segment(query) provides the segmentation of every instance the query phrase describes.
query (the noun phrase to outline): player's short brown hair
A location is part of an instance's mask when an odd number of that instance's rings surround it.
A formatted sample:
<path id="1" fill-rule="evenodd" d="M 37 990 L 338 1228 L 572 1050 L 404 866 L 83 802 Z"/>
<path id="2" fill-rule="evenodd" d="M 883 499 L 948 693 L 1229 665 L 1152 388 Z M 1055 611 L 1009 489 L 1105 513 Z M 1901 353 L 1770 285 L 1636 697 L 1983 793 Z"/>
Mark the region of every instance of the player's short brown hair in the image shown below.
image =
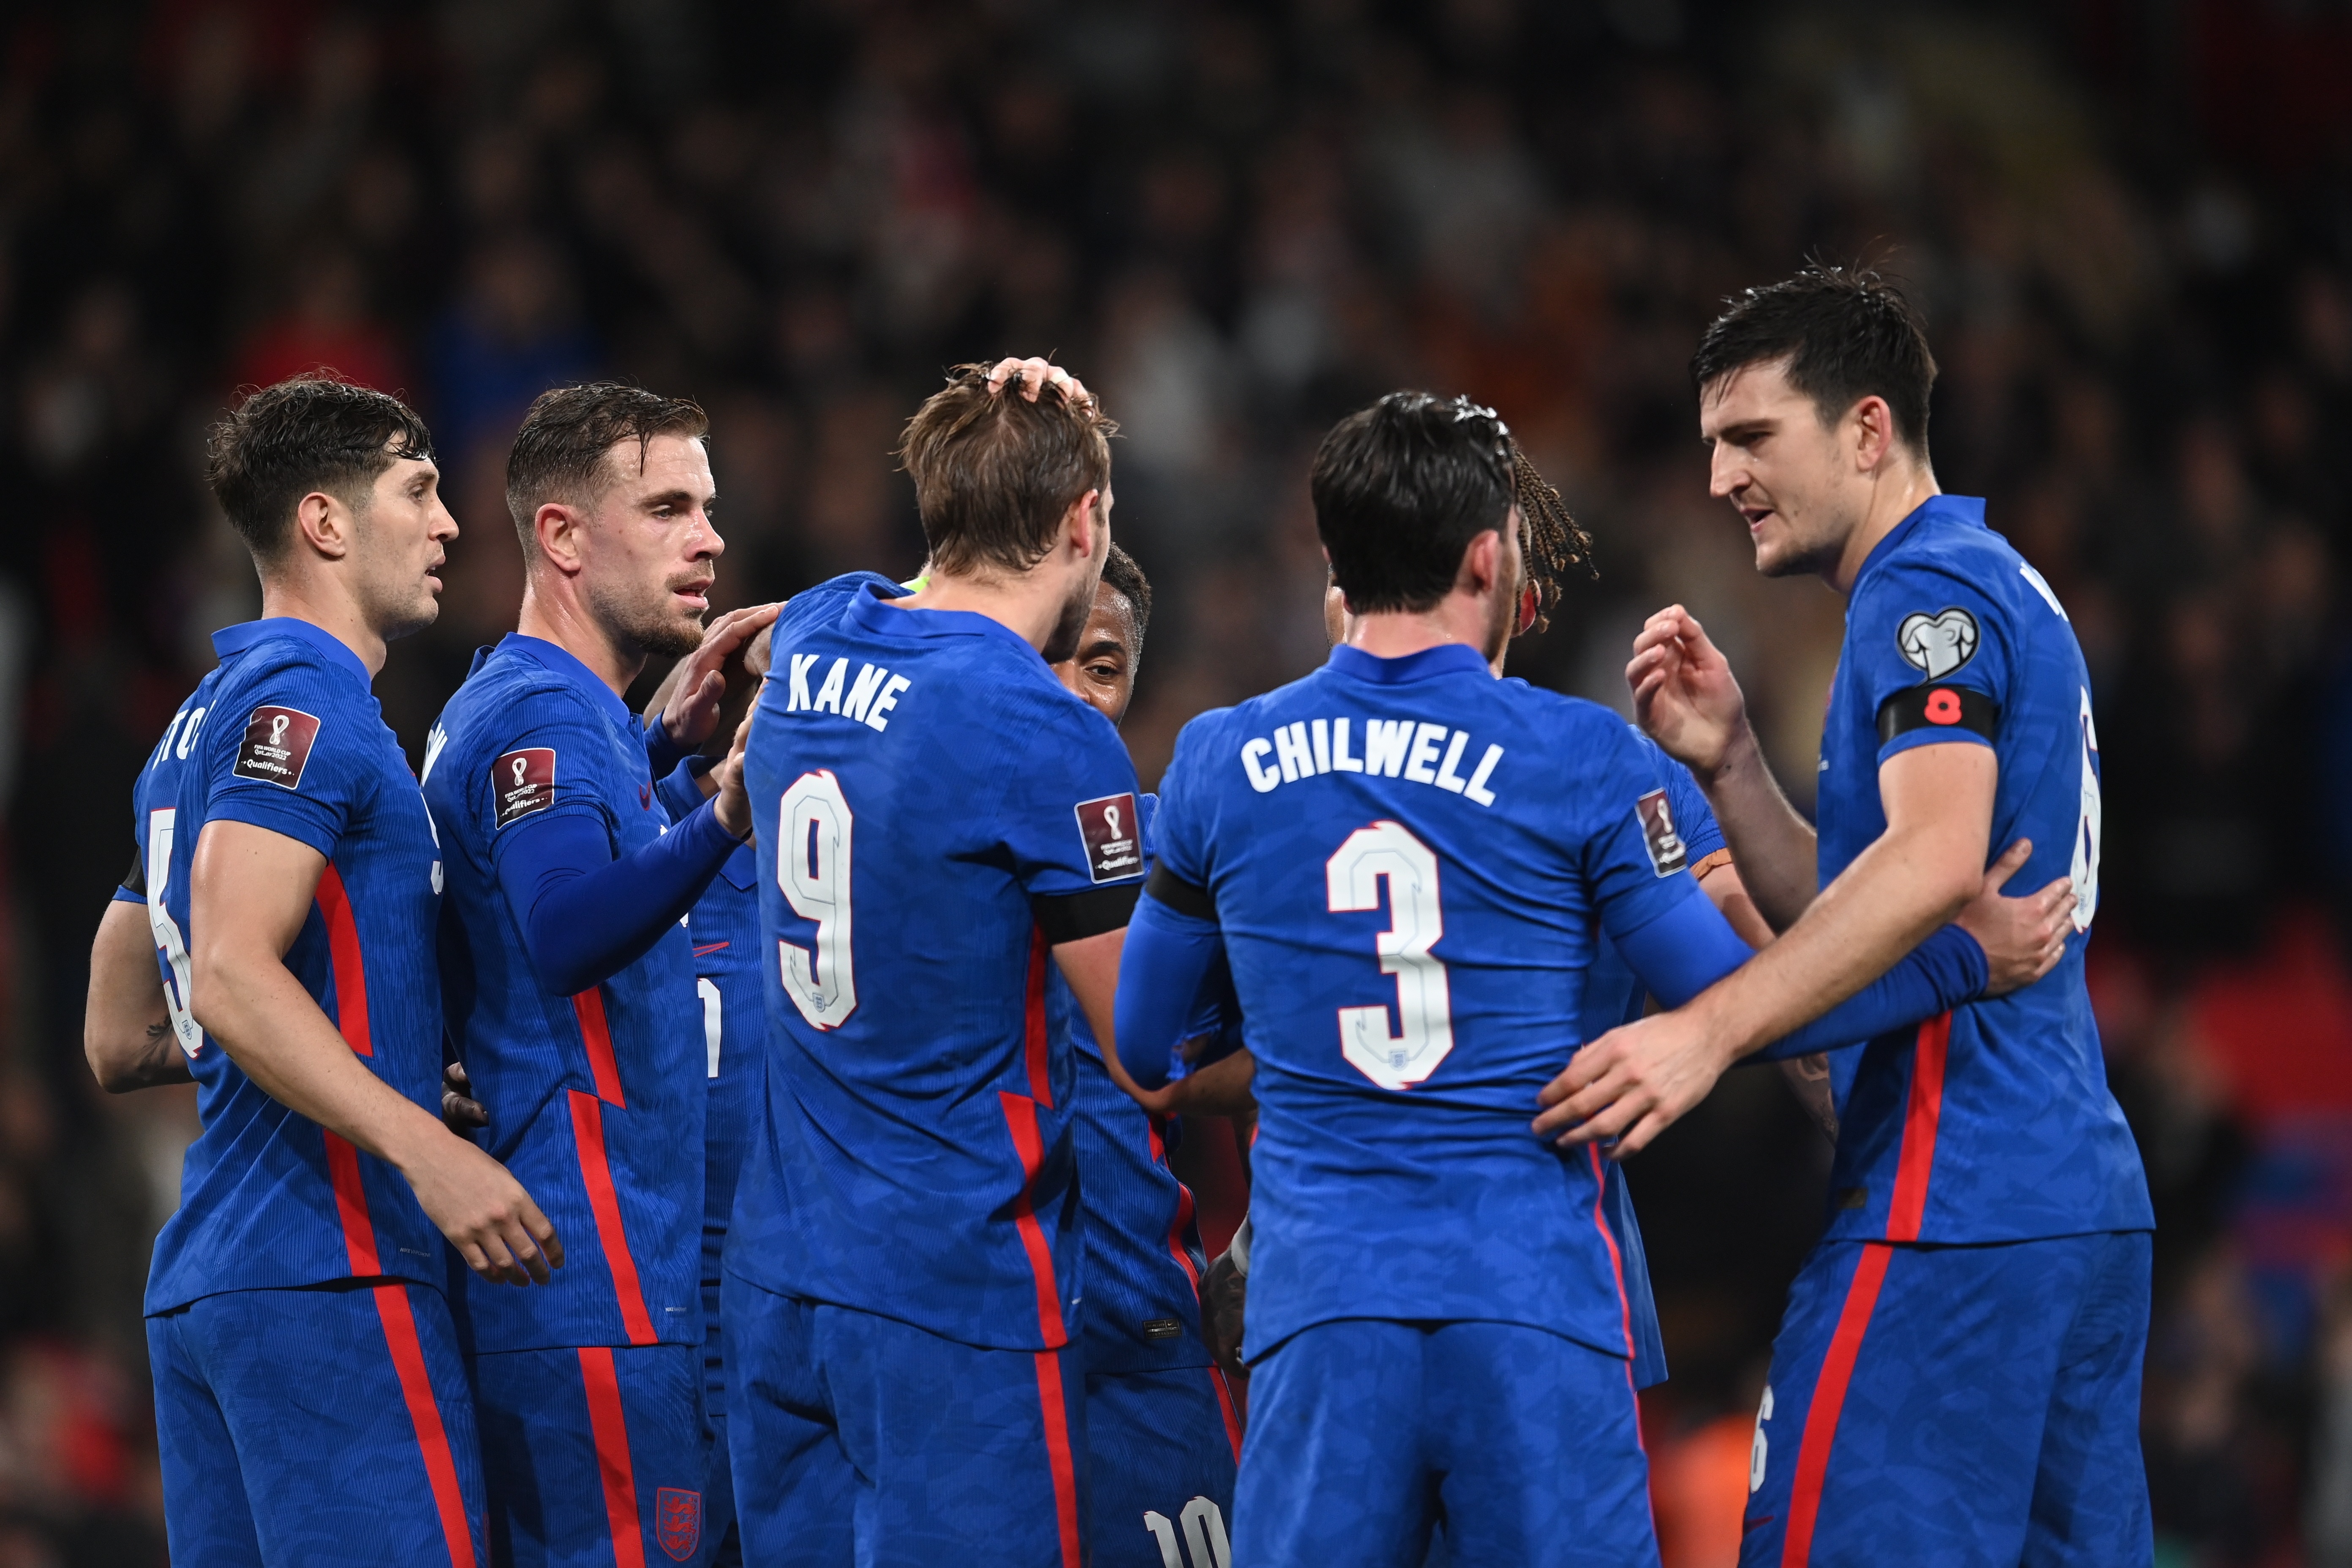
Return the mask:
<path id="1" fill-rule="evenodd" d="M 355 510 L 363 510 L 373 481 L 396 460 L 431 458 L 431 437 L 422 418 L 398 398 L 344 380 L 331 370 L 312 371 L 261 389 L 245 388 L 237 405 L 214 425 L 208 435 L 205 475 L 209 489 L 258 564 L 267 565 L 282 557 L 291 541 L 294 510 L 303 496 L 316 491 L 332 495 Z"/>
<path id="2" fill-rule="evenodd" d="M 530 407 L 508 459 L 506 500 L 528 559 L 537 551 L 534 519 L 540 507 L 551 501 L 586 506 L 593 502 L 617 475 L 606 463 L 607 454 L 619 443 L 635 440 L 641 472 L 650 440 L 664 434 L 706 438 L 709 424 L 705 411 L 691 399 L 668 397 L 624 383 L 598 382 L 543 392 Z"/>
<path id="3" fill-rule="evenodd" d="M 1691 363 L 1692 379 L 1703 396 L 1708 385 L 1747 365 L 1786 358 L 1788 384 L 1812 401 L 1824 426 L 1833 426 L 1864 397 L 1874 395 L 1886 400 L 1897 438 L 1919 458 L 1927 457 L 1930 397 L 1937 371 L 1918 311 L 1900 288 L 1873 268 L 1831 267 L 1815 262 L 1785 280 L 1748 289 L 1727 300 L 1727 309 L 1707 329 Z"/>
<path id="4" fill-rule="evenodd" d="M 1118 430 L 1092 397 L 1069 401 L 1055 385 L 1045 385 L 1033 404 L 1012 384 L 992 394 L 987 384 L 989 366 L 970 363 L 950 370 L 947 386 L 926 401 L 906 425 L 897 456 L 915 484 L 919 513 L 934 570 L 951 574 L 988 569 L 1024 573 L 1049 553 L 1062 516 L 1087 492 L 1108 486 L 1110 468 L 1108 437 Z"/>

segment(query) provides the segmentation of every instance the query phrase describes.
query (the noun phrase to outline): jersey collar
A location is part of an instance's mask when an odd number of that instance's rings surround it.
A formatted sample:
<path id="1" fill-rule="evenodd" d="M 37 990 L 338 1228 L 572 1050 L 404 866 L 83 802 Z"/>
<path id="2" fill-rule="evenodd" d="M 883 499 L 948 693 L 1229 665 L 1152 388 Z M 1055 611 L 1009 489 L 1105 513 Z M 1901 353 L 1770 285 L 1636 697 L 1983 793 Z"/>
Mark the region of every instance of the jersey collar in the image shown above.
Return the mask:
<path id="1" fill-rule="evenodd" d="M 638 728 L 636 720 L 623 699 L 581 660 L 556 643 L 517 632 L 506 635 L 498 646 L 499 651 L 510 650 L 530 658 L 590 694 L 617 722 L 627 728 Z"/>
<path id="2" fill-rule="evenodd" d="M 1374 684 L 1397 685 L 1427 679 L 1448 674 L 1475 672 L 1492 675 L 1486 659 L 1467 644 L 1447 643 L 1394 658 L 1382 658 L 1344 643 L 1332 647 L 1328 667 L 1341 674 Z"/>
<path id="3" fill-rule="evenodd" d="M 985 615 L 971 611 L 933 610 L 907 611 L 889 606 L 886 599 L 907 596 L 902 593 L 886 593 L 878 583 L 860 585 L 845 612 L 845 619 L 859 627 L 883 636 L 936 638 L 974 635 L 999 637 L 1038 658 L 1037 650 L 1013 629 Z"/>
<path id="4" fill-rule="evenodd" d="M 1948 494 L 1938 494 L 1928 498 L 1894 527 L 1871 551 L 1855 577 L 1856 585 L 1903 541 L 1931 519 L 1979 528 L 1986 527 L 1984 498 Z"/>
<path id="5" fill-rule="evenodd" d="M 211 638 L 217 657 L 224 660 L 268 637 L 284 637 L 305 643 L 351 672 L 364 689 L 372 689 L 372 679 L 360 657 L 341 640 L 313 623 L 289 616 L 274 616 L 236 624 L 215 632 Z"/>

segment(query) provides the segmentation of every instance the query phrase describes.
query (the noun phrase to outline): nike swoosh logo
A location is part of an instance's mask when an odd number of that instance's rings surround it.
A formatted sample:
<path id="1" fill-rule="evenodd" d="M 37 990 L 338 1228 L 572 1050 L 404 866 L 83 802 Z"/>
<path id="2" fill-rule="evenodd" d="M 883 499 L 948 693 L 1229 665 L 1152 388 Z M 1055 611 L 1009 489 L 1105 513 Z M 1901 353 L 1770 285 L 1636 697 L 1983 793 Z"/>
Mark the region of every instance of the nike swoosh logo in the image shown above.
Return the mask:
<path id="1" fill-rule="evenodd" d="M 1768 1515 L 1754 1519 L 1743 1519 L 1742 1523 L 1743 1536 L 1748 1532 L 1773 1521 L 1777 1516 Z"/>

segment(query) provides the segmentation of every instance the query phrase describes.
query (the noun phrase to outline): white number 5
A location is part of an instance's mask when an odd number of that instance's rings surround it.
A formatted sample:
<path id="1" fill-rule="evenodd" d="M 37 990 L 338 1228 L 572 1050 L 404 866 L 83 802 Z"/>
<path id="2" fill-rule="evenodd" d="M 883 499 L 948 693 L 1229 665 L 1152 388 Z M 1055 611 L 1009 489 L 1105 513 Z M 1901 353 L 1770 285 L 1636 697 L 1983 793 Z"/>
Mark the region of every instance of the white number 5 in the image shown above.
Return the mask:
<path id="1" fill-rule="evenodd" d="M 1377 910 L 1381 903 L 1380 881 L 1388 881 L 1391 926 L 1376 939 L 1381 972 L 1396 978 L 1399 1035 L 1390 1035 L 1386 1005 L 1342 1007 L 1337 1013 L 1344 1058 L 1375 1083 L 1388 1089 L 1402 1089 L 1425 1080 L 1452 1049 L 1449 988 L 1445 965 L 1430 952 L 1444 932 L 1437 858 L 1433 853 L 1397 821 L 1382 820 L 1354 831 L 1327 863 L 1328 909 L 1334 913 Z"/>
<path id="2" fill-rule="evenodd" d="M 814 951 L 778 940 L 782 983 L 806 1021 L 820 1031 L 838 1028 L 857 1007 L 851 942 L 851 860 L 853 816 L 835 776 L 827 769 L 803 774 L 782 796 L 777 847 L 777 882 L 795 915 L 816 923 Z"/>

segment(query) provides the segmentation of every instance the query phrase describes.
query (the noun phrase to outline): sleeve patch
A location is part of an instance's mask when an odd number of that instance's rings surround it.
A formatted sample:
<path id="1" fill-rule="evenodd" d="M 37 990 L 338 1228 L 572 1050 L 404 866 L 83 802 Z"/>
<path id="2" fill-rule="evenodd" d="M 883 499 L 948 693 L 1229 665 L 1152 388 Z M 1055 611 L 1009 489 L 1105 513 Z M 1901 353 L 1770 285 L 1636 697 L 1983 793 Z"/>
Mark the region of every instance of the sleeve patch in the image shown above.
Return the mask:
<path id="1" fill-rule="evenodd" d="M 1075 808 L 1092 880 L 1097 883 L 1118 880 L 1139 875 L 1142 869 L 1140 837 L 1141 817 L 1134 794 L 1129 792 L 1080 803 Z"/>
<path id="2" fill-rule="evenodd" d="M 1897 647 L 1905 660 L 1932 681 L 1940 680 L 1967 664 L 1978 649 L 1981 638 L 1978 622 L 1969 610 L 1948 606 L 1935 615 L 1917 611 L 1903 618 L 1896 634 Z"/>
<path id="3" fill-rule="evenodd" d="M 1657 877 L 1663 879 L 1686 868 L 1687 847 L 1675 825 L 1667 793 L 1661 788 L 1640 796 L 1635 805 L 1645 848 Z"/>
<path id="4" fill-rule="evenodd" d="M 297 790 L 321 724 L 319 718 L 287 707 L 265 705 L 253 710 L 231 770 L 235 776 L 271 783 L 290 790 Z"/>
<path id="5" fill-rule="evenodd" d="M 1887 699 L 1878 712 L 1878 731 L 1881 745 L 1912 731 L 1944 729 L 1966 730 L 1990 741 L 1998 736 L 2000 706 L 1985 694 L 1967 687 L 1930 684 L 1906 689 Z"/>
<path id="6" fill-rule="evenodd" d="M 495 829 L 501 829 L 522 817 L 548 809 L 555 803 L 555 752 L 553 748 L 529 748 L 503 753 L 492 763 L 491 779 L 495 806 Z"/>

